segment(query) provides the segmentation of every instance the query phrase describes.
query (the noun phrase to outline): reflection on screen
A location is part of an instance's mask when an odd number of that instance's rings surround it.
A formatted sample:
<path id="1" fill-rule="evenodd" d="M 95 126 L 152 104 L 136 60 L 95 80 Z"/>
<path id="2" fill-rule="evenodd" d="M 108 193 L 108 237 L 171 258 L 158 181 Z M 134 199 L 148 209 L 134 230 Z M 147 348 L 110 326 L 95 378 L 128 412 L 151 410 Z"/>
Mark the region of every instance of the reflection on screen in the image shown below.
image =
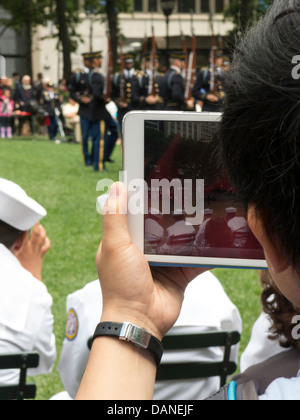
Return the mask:
<path id="1" fill-rule="evenodd" d="M 217 123 L 212 122 L 154 121 L 145 121 L 145 178 L 148 188 L 146 200 L 148 212 L 145 216 L 145 254 L 170 255 L 204 257 L 250 259 L 264 260 L 264 255 L 262 248 L 249 229 L 247 222 L 245 209 L 237 199 L 235 192 L 226 175 L 219 158 L 216 131 Z M 190 208 L 199 209 L 199 197 L 196 190 L 197 180 L 204 180 L 204 188 L 203 192 L 200 223 L 195 224 L 188 222 L 196 214 L 190 214 Z M 192 191 L 186 192 L 185 185 L 185 180 L 192 180 Z M 152 188 L 162 179 L 169 188 Z M 182 184 L 182 190 L 175 187 Z"/>

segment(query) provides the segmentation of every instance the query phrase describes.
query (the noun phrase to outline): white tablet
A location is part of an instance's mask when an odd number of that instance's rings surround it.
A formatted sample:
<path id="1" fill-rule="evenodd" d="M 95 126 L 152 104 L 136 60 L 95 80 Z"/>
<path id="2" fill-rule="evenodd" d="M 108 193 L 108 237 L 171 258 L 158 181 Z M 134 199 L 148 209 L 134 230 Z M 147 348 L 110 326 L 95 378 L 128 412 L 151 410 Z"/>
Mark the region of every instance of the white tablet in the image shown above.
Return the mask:
<path id="1" fill-rule="evenodd" d="M 220 160 L 217 132 L 222 114 L 206 113 L 162 112 L 145 112 L 139 111 L 127 114 L 124 121 L 123 164 L 123 181 L 128 187 L 128 212 L 129 226 L 133 241 L 144 253 L 150 264 L 165 266 L 195 266 L 263 269 L 267 266 L 262 248 L 250 231 L 247 221 L 246 211 L 237 198 L 234 189 L 230 183 Z"/>

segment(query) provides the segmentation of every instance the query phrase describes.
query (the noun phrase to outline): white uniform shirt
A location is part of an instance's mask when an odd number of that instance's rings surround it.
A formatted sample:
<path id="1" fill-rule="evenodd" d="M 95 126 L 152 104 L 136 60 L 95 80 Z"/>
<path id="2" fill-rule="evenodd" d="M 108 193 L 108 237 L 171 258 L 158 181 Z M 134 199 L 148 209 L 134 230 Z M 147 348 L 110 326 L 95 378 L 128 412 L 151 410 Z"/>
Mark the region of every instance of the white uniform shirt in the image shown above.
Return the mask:
<path id="1" fill-rule="evenodd" d="M 243 248 L 245 245 L 247 241 L 248 237 L 250 233 L 249 227 L 247 221 L 244 217 L 234 217 L 228 221 L 228 225 L 229 227 L 232 231 L 234 236 L 234 246 L 239 248 Z"/>
<path id="2" fill-rule="evenodd" d="M 96 327 L 100 322 L 102 311 L 102 296 L 99 281 L 97 280 L 88 284 L 82 289 L 75 292 L 67 297 L 67 321 L 66 325 L 65 338 L 60 359 L 58 368 L 63 385 L 71 397 L 75 398 L 89 359 L 90 353 L 88 346 L 88 341 L 94 334 Z"/>
<path id="3" fill-rule="evenodd" d="M 205 233 L 207 224 L 213 219 L 211 217 L 207 219 L 200 225 L 200 227 L 196 236 L 195 242 L 195 246 L 200 249 L 205 247 L 206 246 L 206 242 Z"/>
<path id="4" fill-rule="evenodd" d="M 271 320 L 266 313 L 263 312 L 255 323 L 253 327 L 251 338 L 244 352 L 241 357 L 241 372 L 245 372 L 250 367 L 261 363 L 278 354 L 288 350 L 280 346 L 279 340 L 271 340 L 268 338 L 270 334 L 271 336 L 270 328 L 272 324 Z"/>
<path id="5" fill-rule="evenodd" d="M 59 364 L 59 370 L 63 384 L 71 397 L 75 398 L 90 355 L 87 343 L 94 333 L 96 326 L 100 321 L 102 309 L 102 299 L 99 281 L 94 281 L 67 298 L 67 308 L 68 316 L 66 330 L 66 335 Z M 241 317 L 236 307 L 232 304 L 218 280 L 212 273 L 208 272 L 198 277 L 188 286 L 181 314 L 174 328 L 186 330 L 192 328 L 196 328 L 201 331 L 206 330 L 236 330 L 241 332 Z M 198 380 L 175 382 L 171 381 L 156 384 L 154 400 L 168 399 L 204 399 L 220 389 L 220 378 L 211 378 L 207 380 Z M 164 353 L 162 362 L 169 360 L 205 360 L 212 361 L 223 360 L 223 349 L 201 349 L 197 351 Z M 238 361 L 238 345 L 233 350 L 231 360 Z M 53 399 L 67 398 L 67 396 L 58 396 Z"/>
<path id="6" fill-rule="evenodd" d="M 275 381 L 270 385 L 266 392 L 263 396 L 259 397 L 259 399 L 264 401 L 268 400 L 275 401 L 300 401 L 300 371 L 297 378 L 289 379 L 282 378 Z"/>
<path id="7" fill-rule="evenodd" d="M 17 259 L 4 245 L 0 244 L 0 354 L 6 354 L 33 351 L 37 351 L 40 355 L 40 360 L 39 367 L 28 371 L 29 376 L 45 373 L 51 373 L 56 356 L 56 352 L 55 337 L 53 333 L 53 325 L 54 321 L 51 309 L 53 303 L 52 298 L 49 294 L 45 285 L 36 279 L 26 270 L 22 266 Z M 14 384 L 18 382 L 19 376 L 19 371 L 14 370 L 8 371 L 0 371 L 0 384 Z"/>
<path id="8" fill-rule="evenodd" d="M 162 226 L 156 221 L 148 217 L 145 221 L 145 238 L 147 242 L 151 245 L 157 245 L 163 241 L 164 235 L 164 230 Z"/>
<path id="9" fill-rule="evenodd" d="M 164 252 L 168 255 L 191 255 L 193 251 L 193 247 L 196 235 L 196 232 L 194 228 L 191 224 L 182 220 L 177 222 L 173 225 L 167 229 L 167 243 L 163 247 Z"/>
<path id="10" fill-rule="evenodd" d="M 186 291 L 181 313 L 174 327 L 178 332 L 183 331 L 187 331 L 192 329 L 201 331 L 210 330 L 234 330 L 242 332 L 242 321 L 238 310 L 229 299 L 218 279 L 210 272 L 206 272 L 198 277 L 189 284 Z M 220 377 L 214 377 L 200 380 L 172 381 L 163 381 L 155 384 L 155 389 L 154 400 L 201 400 L 207 398 L 212 395 L 220 389 Z M 179 360 L 184 362 L 199 361 L 219 361 L 223 360 L 224 350 L 220 348 L 209 348 L 191 351 L 171 352 L 165 352 L 162 362 L 175 362 Z M 232 349 L 230 360 L 238 363 L 238 357 L 239 345 L 235 345 Z"/>

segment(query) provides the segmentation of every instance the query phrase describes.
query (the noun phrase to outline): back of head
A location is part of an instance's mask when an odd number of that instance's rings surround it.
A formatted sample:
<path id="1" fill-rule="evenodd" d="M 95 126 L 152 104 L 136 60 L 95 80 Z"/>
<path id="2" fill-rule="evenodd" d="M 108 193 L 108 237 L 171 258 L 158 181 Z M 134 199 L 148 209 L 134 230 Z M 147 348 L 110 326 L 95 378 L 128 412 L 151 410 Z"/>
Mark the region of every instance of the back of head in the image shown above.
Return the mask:
<path id="1" fill-rule="evenodd" d="M 227 97 L 221 129 L 221 148 L 230 177 L 246 207 L 250 204 L 254 204 L 262 217 L 271 237 L 279 241 L 282 250 L 293 266 L 300 272 L 300 220 L 299 216 L 300 200 L 300 82 L 293 77 L 294 57 L 300 53 L 300 0 L 275 0 L 267 15 L 258 24 L 247 33 L 237 48 L 227 83 Z"/>
<path id="2" fill-rule="evenodd" d="M 33 226 L 47 214 L 45 209 L 34 200 L 28 196 L 24 190 L 18 185 L 8 180 L 0 178 L 0 242 L 10 249 L 14 244 L 22 232 L 30 230 Z"/>

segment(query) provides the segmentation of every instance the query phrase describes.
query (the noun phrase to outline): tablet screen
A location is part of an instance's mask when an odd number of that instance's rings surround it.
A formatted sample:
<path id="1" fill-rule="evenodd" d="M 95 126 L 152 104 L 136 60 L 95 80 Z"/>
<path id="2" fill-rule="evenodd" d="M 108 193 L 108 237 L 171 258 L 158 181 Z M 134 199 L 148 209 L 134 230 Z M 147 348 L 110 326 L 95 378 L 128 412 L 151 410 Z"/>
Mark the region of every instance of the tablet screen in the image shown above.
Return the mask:
<path id="1" fill-rule="evenodd" d="M 243 259 L 264 260 L 264 254 L 260 245 L 251 232 L 248 226 L 246 212 L 242 204 L 238 200 L 233 187 L 229 181 L 219 157 L 217 134 L 218 122 L 165 121 L 145 120 L 145 161 L 146 201 L 144 221 L 145 234 L 144 251 L 147 255 L 161 255 Z"/>

